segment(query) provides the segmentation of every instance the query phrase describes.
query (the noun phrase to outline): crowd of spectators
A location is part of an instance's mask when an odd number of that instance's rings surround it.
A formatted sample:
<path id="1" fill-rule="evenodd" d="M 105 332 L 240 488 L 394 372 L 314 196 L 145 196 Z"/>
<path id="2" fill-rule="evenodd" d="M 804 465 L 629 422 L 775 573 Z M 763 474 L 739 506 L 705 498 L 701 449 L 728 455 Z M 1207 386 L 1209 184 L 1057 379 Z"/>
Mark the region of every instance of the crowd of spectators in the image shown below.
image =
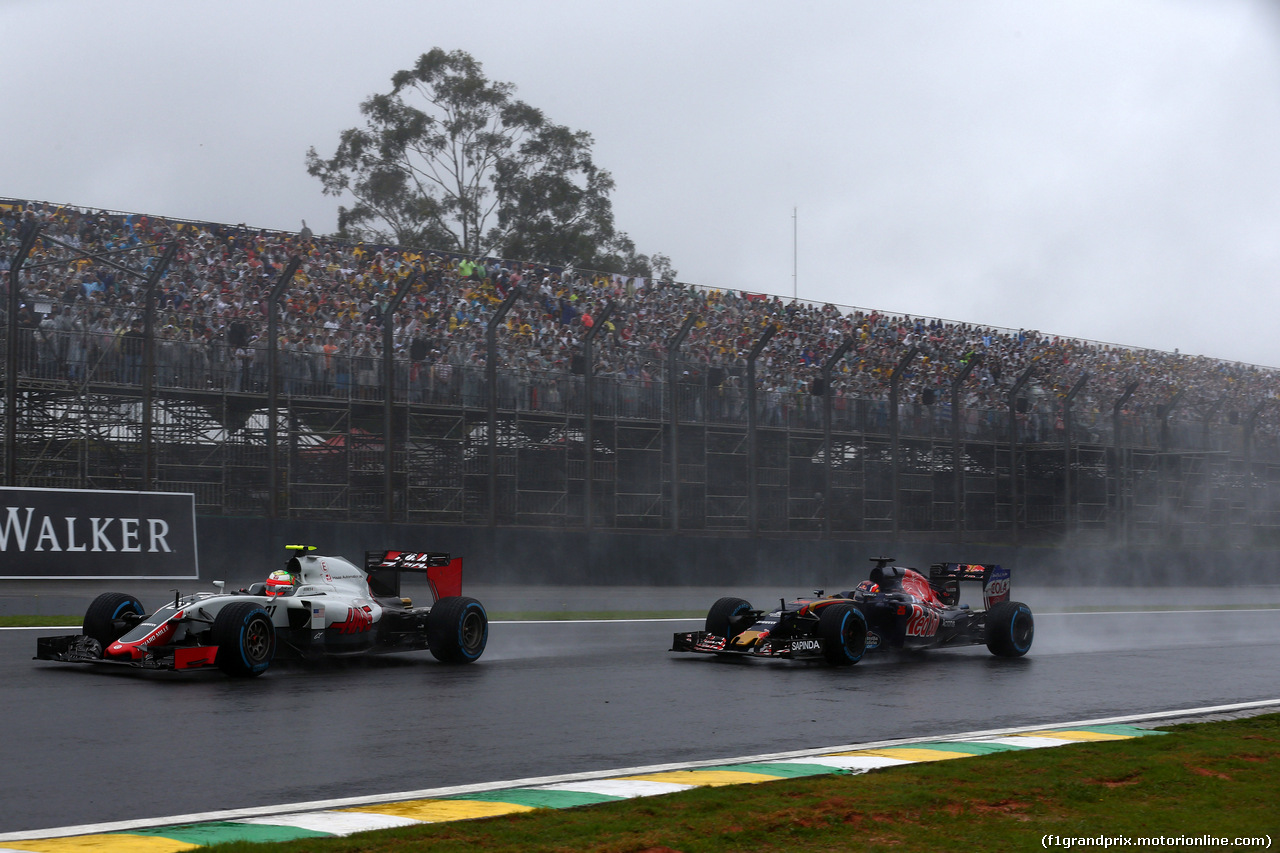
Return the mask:
<path id="1" fill-rule="evenodd" d="M 1029 330 L 1011 330 L 749 293 L 728 283 L 711 287 L 495 259 L 452 256 L 409 248 L 346 243 L 303 231 L 282 232 L 12 200 L 0 203 L 0 271 L 10 268 L 24 225 L 41 225 L 41 237 L 22 267 L 19 300 L 22 373 L 54 381 L 139 383 L 144 353 L 143 298 L 145 279 L 172 240 L 179 249 L 158 283 L 155 319 L 157 382 L 164 386 L 261 390 L 265 385 L 269 294 L 293 256 L 302 263 L 281 297 L 277 341 L 283 390 L 286 394 L 381 398 L 384 330 L 390 323 L 397 393 L 413 401 L 476 403 L 483 395 L 487 325 L 512 289 L 521 291 L 498 331 L 499 392 L 509 406 L 557 410 L 580 389 L 586 335 L 612 306 L 593 339 L 593 375 L 611 384 L 623 414 L 660 413 L 669 345 L 689 315 L 697 317 L 678 353 L 679 378 L 697 393 L 683 395 L 698 417 L 741 416 L 746 398 L 747 354 L 771 324 L 779 328 L 757 361 L 756 378 L 765 423 L 818 419 L 824 394 L 841 413 L 859 407 L 882 418 L 893 369 L 914 346 L 919 349 L 901 376 L 899 405 L 938 428 L 949 419 L 953 379 L 973 363 L 960 397 L 967 429 L 1008 412 L 1010 388 L 1027 373 L 1020 412 L 1032 441 L 1061 428 L 1062 400 L 1086 372 L 1089 376 L 1071 410 L 1083 427 L 1104 430 L 1116 400 L 1137 382 L 1125 405 L 1126 417 L 1156 419 L 1174 402 L 1170 417 L 1187 422 L 1236 422 L 1280 392 L 1280 371 L 1218 359 L 1118 346 Z M 823 366 L 845 341 L 853 343 L 823 386 Z M 387 311 L 392 295 L 411 276 L 419 276 L 396 311 Z"/>

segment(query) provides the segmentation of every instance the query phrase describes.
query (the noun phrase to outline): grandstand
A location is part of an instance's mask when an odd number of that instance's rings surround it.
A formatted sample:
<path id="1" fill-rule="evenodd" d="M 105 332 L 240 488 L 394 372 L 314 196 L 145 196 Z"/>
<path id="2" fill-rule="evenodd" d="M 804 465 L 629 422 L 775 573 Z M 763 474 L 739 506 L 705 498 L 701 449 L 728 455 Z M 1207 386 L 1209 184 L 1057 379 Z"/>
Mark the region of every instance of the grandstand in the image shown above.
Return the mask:
<path id="1" fill-rule="evenodd" d="M 0 199 L 0 269 L 18 268 L 19 290 L 5 293 L 6 486 L 191 491 L 202 515 L 859 538 L 928 535 L 1015 542 L 1054 542 L 1071 535 L 1132 544 L 1247 545 L 1280 543 L 1280 413 L 1274 406 L 1280 373 L 1269 368 L 1007 329 L 607 273 L 401 247 L 348 244 L 320 236 Z"/>

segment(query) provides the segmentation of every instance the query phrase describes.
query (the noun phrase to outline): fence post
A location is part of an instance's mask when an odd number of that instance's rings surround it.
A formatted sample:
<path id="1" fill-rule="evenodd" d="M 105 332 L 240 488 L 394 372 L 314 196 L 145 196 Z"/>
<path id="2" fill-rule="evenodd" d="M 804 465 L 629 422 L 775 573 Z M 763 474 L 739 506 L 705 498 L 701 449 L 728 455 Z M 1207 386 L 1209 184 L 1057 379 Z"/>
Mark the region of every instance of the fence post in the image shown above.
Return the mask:
<path id="1" fill-rule="evenodd" d="M 487 351 L 486 362 L 488 437 L 488 487 L 489 495 L 488 522 L 491 527 L 497 524 L 498 477 L 496 468 L 497 456 L 497 348 L 496 340 L 497 329 L 515 302 L 523 294 L 519 286 L 513 288 L 495 312 L 486 327 L 486 341 Z"/>
<path id="2" fill-rule="evenodd" d="M 614 308 L 614 303 L 610 302 L 594 320 L 593 324 L 584 337 L 584 437 L 585 471 L 583 499 L 583 519 L 584 529 L 590 531 L 593 525 L 594 473 L 594 357 L 593 349 L 594 339 L 608 320 Z"/>
<path id="3" fill-rule="evenodd" d="M 1019 518 L 1020 502 L 1018 464 L 1018 456 L 1019 434 L 1017 422 L 1017 403 L 1018 395 L 1030 379 L 1035 369 L 1033 365 L 1025 369 L 1013 385 L 1008 396 L 1010 456 L 1010 480 L 1012 536 L 1014 544 L 1018 544 L 1020 527 Z"/>
<path id="4" fill-rule="evenodd" d="M 764 348 L 778 331 L 779 325 L 769 324 L 760 338 L 752 347 L 747 356 L 747 381 L 746 396 L 748 411 L 748 461 L 749 493 L 748 497 L 749 533 L 754 537 L 758 532 L 759 511 L 758 502 L 758 414 L 758 407 L 756 389 L 756 361 Z"/>
<path id="5" fill-rule="evenodd" d="M 1071 454 L 1073 430 L 1073 422 L 1072 409 L 1075 399 L 1088 382 L 1090 375 L 1086 370 L 1080 377 L 1065 397 L 1063 403 L 1063 451 L 1064 503 L 1064 526 L 1067 532 L 1074 532 L 1078 525 L 1078 515 L 1073 504 L 1074 495 L 1072 486 L 1073 476 Z"/>
<path id="6" fill-rule="evenodd" d="M 671 465 L 671 503 L 672 513 L 671 528 L 673 532 L 679 531 L 679 417 L 678 360 L 679 348 L 698 317 L 697 313 L 689 313 L 677 334 L 668 342 L 668 378 L 670 409 L 671 447 L 672 456 Z"/>
<path id="7" fill-rule="evenodd" d="M 421 274 L 415 271 L 403 281 L 392 296 L 383 314 L 383 335 L 384 423 L 384 520 L 388 523 L 394 522 L 395 491 L 394 464 L 394 432 L 395 370 L 394 347 L 394 316 L 409 289 L 419 281 Z M 407 482 L 405 494 L 407 508 Z"/>
<path id="8" fill-rule="evenodd" d="M 855 341 L 851 338 L 845 340 L 841 345 L 824 364 L 822 368 L 823 417 L 824 439 L 826 450 L 825 456 L 824 489 L 821 506 L 823 511 L 822 530 L 824 538 L 830 538 L 831 531 L 833 463 L 834 451 L 833 446 L 831 376 L 834 367 L 847 353 Z"/>
<path id="9" fill-rule="evenodd" d="M 1185 390 L 1178 390 L 1169 401 L 1158 409 L 1161 424 L 1160 429 L 1160 447 L 1161 451 L 1165 451 L 1169 450 L 1170 440 L 1170 432 L 1168 422 L 1169 416 L 1178 406 L 1181 402 L 1185 394 Z"/>
<path id="10" fill-rule="evenodd" d="M 267 303 L 268 322 L 267 343 L 268 422 L 267 428 L 268 494 L 268 519 L 278 518 L 279 467 L 278 452 L 278 315 L 279 302 L 284 290 L 288 286 L 301 264 L 301 257 L 293 256 L 284 271 L 272 288 Z"/>
<path id="11" fill-rule="evenodd" d="M 1113 530 L 1113 537 L 1117 532 L 1127 546 L 1128 516 L 1123 492 L 1124 470 L 1122 455 L 1122 427 L 1121 412 L 1123 407 L 1140 385 L 1140 381 L 1132 381 L 1113 405 L 1112 419 L 1113 429 L 1113 461 L 1114 507 L 1118 516 L 1119 531 Z"/>
<path id="12" fill-rule="evenodd" d="M 155 307 L 155 292 L 160 280 L 175 256 L 178 248 L 178 241 L 171 241 L 165 253 L 146 279 L 144 293 L 143 365 L 142 382 L 143 399 L 141 440 L 143 448 L 142 488 L 147 491 L 153 488 L 155 454 L 152 440 L 155 361 L 154 317 Z"/>
<path id="13" fill-rule="evenodd" d="M 953 528 L 959 539 L 963 539 L 965 528 L 965 491 L 964 486 L 963 443 L 960 400 L 961 390 L 966 380 L 981 360 L 980 354 L 971 352 L 965 366 L 952 382 L 951 390 L 953 462 L 954 479 L 953 486 L 953 499 L 955 516 L 953 522 Z"/>
<path id="14" fill-rule="evenodd" d="M 19 350 L 18 319 L 21 287 L 20 276 L 21 269 L 34 246 L 43 225 L 32 223 L 26 227 L 16 254 L 12 260 L 9 275 L 6 368 L 6 424 L 5 483 L 10 486 L 17 486 L 17 389 L 20 355 Z"/>
<path id="15" fill-rule="evenodd" d="M 900 427 L 898 413 L 899 389 L 901 375 L 920 350 L 919 345 L 913 345 L 899 361 L 890 376 L 889 424 L 890 428 L 892 506 L 891 534 L 896 538 L 900 528 L 901 504 L 899 484 L 900 483 L 899 470 L 901 466 L 900 451 Z"/>

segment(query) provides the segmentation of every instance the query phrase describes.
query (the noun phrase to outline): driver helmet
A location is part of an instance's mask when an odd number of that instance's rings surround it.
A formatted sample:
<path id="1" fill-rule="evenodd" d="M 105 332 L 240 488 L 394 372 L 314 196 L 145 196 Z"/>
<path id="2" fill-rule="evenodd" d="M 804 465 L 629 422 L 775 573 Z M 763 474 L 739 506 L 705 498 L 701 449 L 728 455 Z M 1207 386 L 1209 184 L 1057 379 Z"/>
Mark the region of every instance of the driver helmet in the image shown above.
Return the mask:
<path id="1" fill-rule="evenodd" d="M 266 582 L 265 594 L 269 596 L 278 596 L 286 594 L 293 589 L 295 582 L 293 575 L 289 572 L 285 570 L 276 570 L 270 574 Z"/>

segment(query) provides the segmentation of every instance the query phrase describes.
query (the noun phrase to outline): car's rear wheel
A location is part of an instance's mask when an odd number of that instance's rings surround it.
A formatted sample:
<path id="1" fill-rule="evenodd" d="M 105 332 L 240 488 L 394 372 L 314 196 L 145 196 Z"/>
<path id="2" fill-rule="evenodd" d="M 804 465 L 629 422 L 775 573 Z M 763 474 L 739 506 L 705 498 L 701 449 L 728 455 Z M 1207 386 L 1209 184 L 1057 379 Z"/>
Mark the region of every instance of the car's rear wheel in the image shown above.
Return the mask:
<path id="1" fill-rule="evenodd" d="M 122 636 L 146 614 L 143 604 L 135 597 L 124 593 L 110 592 L 97 596 L 89 606 L 83 619 L 82 633 L 96 640 L 104 649 Z"/>
<path id="2" fill-rule="evenodd" d="M 427 620 L 427 637 L 429 650 L 436 659 L 445 663 L 469 663 L 479 659 L 487 644 L 487 614 L 480 601 L 467 597 L 445 597 L 437 601 L 432 607 Z"/>
<path id="3" fill-rule="evenodd" d="M 985 639 L 988 649 L 995 655 L 1005 657 L 1018 657 L 1026 654 L 1031 647 L 1034 635 L 1034 620 L 1031 610 L 1025 603 L 1006 601 L 997 603 L 987 612 L 985 626 Z"/>
<path id="4" fill-rule="evenodd" d="M 232 602 L 223 607 L 216 616 L 212 631 L 212 640 L 218 649 L 216 657 L 217 666 L 227 675 L 235 677 L 251 677 L 260 675 L 268 668 L 274 656 L 276 645 L 275 631 L 269 615 L 262 606 L 253 602 Z"/>
<path id="5" fill-rule="evenodd" d="M 750 617 L 754 611 L 751 604 L 747 601 L 736 597 L 722 597 L 715 602 L 708 612 L 703 629 L 708 633 L 720 637 L 729 638 L 747 629 L 755 621 Z"/>
<path id="6" fill-rule="evenodd" d="M 846 666 L 856 664 L 865 653 L 867 636 L 867 624 L 864 616 L 860 610 L 849 604 L 832 604 L 822 609 L 819 618 L 818 633 L 823 642 L 823 654 L 828 663 L 837 666 Z"/>

